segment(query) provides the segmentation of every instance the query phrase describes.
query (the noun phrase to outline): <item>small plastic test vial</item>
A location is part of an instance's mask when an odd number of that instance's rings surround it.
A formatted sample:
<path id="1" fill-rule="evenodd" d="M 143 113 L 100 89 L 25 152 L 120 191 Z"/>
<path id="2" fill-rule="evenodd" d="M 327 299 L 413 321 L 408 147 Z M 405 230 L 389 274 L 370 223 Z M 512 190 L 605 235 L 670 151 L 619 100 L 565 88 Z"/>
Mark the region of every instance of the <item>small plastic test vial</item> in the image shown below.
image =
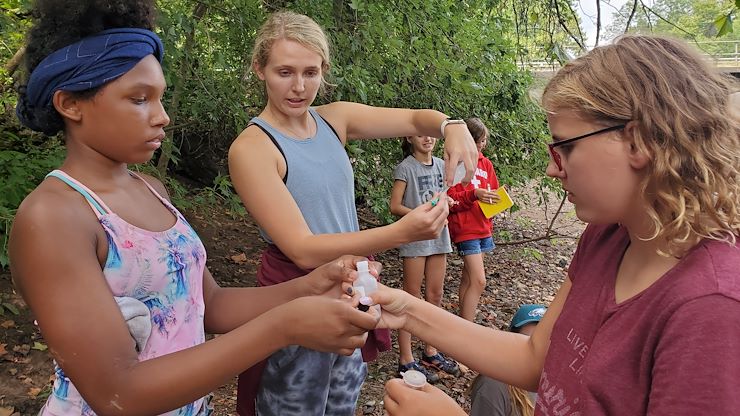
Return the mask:
<path id="1" fill-rule="evenodd" d="M 357 263 L 358 279 L 353 283 L 353 288 L 358 292 L 360 296 L 369 296 L 377 290 L 377 281 L 374 276 L 371 275 L 369 271 L 369 266 L 367 261 L 362 261 Z M 367 311 L 370 307 L 368 306 L 360 304 L 358 308 L 363 311 Z"/>
<path id="2" fill-rule="evenodd" d="M 414 370 L 408 370 L 408 371 L 401 373 L 404 383 L 408 386 L 417 390 L 421 390 L 426 383 L 426 376 L 422 372 Z"/>

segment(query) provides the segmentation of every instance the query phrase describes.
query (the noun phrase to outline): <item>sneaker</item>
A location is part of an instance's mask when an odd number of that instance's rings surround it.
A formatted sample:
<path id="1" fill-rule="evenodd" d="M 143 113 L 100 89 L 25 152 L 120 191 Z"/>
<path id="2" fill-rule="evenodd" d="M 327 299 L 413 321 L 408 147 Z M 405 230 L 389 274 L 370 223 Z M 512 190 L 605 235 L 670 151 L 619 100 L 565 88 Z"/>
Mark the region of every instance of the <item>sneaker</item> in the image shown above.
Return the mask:
<path id="1" fill-rule="evenodd" d="M 417 361 L 413 361 L 407 364 L 398 364 L 398 377 L 402 377 L 402 373 L 411 370 L 415 370 L 420 372 L 424 374 L 426 378 L 428 383 L 435 383 L 439 381 L 439 375 L 435 372 L 431 371 L 423 366 Z"/>
<path id="2" fill-rule="evenodd" d="M 440 352 L 438 352 L 431 356 L 427 356 L 426 354 L 422 353 L 421 363 L 426 366 L 439 370 L 451 375 L 455 376 L 459 376 L 461 373 L 458 363 L 454 359 L 447 357 Z"/>

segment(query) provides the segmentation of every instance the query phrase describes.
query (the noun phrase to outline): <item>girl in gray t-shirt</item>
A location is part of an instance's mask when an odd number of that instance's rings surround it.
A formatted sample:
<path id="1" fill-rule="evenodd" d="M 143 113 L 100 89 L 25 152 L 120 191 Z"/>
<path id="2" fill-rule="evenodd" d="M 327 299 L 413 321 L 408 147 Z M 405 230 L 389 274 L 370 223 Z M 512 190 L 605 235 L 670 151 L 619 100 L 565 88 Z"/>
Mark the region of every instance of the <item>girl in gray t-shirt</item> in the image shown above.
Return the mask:
<path id="1" fill-rule="evenodd" d="M 392 213 L 400 217 L 433 198 L 444 189 L 444 161 L 432 155 L 437 138 L 425 136 L 412 136 L 402 140 L 402 147 L 405 159 L 394 169 L 394 184 L 391 197 L 390 208 Z M 413 295 L 420 298 L 422 281 L 425 283 L 425 297 L 427 301 L 437 306 L 441 305 L 444 277 L 446 269 L 446 254 L 452 251 L 449 233 L 445 225 L 437 239 L 412 242 L 399 247 L 400 255 L 403 259 L 403 289 Z M 430 382 L 436 382 L 439 378 L 435 370 L 441 370 L 454 375 L 459 374 L 459 367 L 455 361 L 439 352 L 431 345 L 426 345 L 420 361 L 429 369 L 423 367 L 413 357 L 410 332 L 399 331 L 399 373 L 412 369 L 424 372 Z"/>

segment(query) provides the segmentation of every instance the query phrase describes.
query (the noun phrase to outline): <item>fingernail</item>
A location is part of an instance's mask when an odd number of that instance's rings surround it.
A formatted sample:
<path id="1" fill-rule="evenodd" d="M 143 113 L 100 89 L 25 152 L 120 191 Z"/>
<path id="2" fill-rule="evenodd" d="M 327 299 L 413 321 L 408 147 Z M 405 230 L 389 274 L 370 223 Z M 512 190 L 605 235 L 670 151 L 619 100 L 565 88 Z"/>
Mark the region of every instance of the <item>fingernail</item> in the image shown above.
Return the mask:
<path id="1" fill-rule="evenodd" d="M 367 306 L 371 306 L 373 303 L 372 299 L 370 297 L 364 296 L 359 299 L 360 304 L 366 305 Z"/>

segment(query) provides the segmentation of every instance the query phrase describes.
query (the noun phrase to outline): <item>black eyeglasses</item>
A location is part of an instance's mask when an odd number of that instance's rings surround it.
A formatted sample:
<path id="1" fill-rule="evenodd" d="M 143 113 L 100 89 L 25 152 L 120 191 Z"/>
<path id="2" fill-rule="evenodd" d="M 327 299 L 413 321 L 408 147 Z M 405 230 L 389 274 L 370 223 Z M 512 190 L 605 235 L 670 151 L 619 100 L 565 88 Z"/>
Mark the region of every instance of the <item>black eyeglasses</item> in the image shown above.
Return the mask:
<path id="1" fill-rule="evenodd" d="M 612 131 L 623 129 L 626 125 L 623 124 L 621 125 L 612 126 L 582 135 L 570 139 L 549 143 L 547 144 L 550 153 L 559 170 L 562 170 L 561 157 L 559 153 L 554 150 L 556 147 L 568 144 L 589 137 Z"/>

